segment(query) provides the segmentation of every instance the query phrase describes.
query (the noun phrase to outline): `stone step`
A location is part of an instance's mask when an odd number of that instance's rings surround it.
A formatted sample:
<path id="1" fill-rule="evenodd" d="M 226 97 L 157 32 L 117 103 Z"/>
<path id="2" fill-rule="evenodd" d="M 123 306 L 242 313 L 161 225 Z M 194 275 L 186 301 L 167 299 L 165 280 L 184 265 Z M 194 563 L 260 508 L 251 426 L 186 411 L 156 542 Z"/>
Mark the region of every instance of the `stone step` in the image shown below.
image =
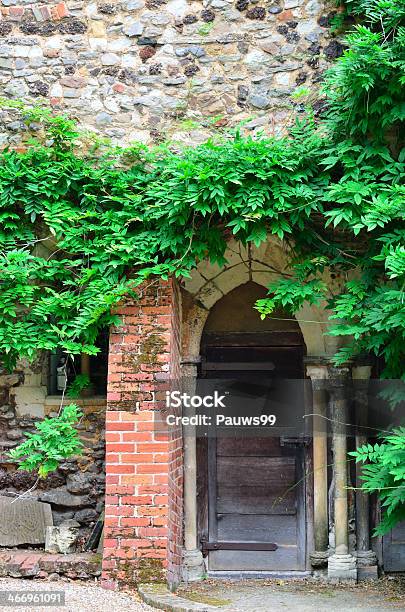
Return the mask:
<path id="1" fill-rule="evenodd" d="M 219 608 L 215 606 L 211 606 L 203 603 L 195 602 L 179 596 L 169 590 L 166 585 L 158 583 L 160 584 L 142 584 L 138 585 L 138 591 L 140 596 L 144 602 L 153 607 L 162 610 L 170 612 L 211 612 L 218 611 Z"/>
<path id="2" fill-rule="evenodd" d="M 0 553 L 0 576 L 4 577 L 25 578 L 37 577 L 40 578 L 45 578 L 53 574 L 74 579 L 83 579 L 100 576 L 101 572 L 101 556 L 94 553 L 56 554 L 52 554 L 41 551 L 25 550 L 2 550 Z"/>

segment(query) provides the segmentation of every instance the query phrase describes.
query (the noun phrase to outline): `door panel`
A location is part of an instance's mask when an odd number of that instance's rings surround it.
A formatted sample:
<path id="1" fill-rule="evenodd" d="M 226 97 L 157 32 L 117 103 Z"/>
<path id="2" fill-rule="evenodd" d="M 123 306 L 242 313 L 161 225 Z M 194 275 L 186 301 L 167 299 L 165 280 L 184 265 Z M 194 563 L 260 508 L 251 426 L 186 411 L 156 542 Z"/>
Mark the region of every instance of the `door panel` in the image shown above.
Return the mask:
<path id="1" fill-rule="evenodd" d="M 282 445 L 279 437 L 275 434 L 266 438 L 250 437 L 243 438 L 221 437 L 209 437 L 207 441 L 208 534 L 204 534 L 207 544 L 209 570 L 228 571 L 285 571 L 304 570 L 306 553 L 305 518 L 305 482 L 303 477 L 304 459 L 303 447 Z M 263 390 L 272 387 L 271 379 L 302 379 L 302 346 L 281 347 L 257 346 L 229 346 L 205 346 L 202 368 L 202 378 L 235 380 L 248 386 L 249 392 L 246 397 L 255 397 L 256 389 L 258 399 L 266 395 Z M 258 366 L 271 362 L 274 366 L 268 372 Z M 232 364 L 239 363 L 247 370 L 239 368 L 232 372 Z M 259 550 L 268 547 L 272 544 L 276 545 L 276 550 Z M 248 543 L 252 549 L 242 550 L 237 548 L 238 544 L 245 548 Z"/>
<path id="2" fill-rule="evenodd" d="M 294 485 L 296 472 L 295 457 L 282 457 L 238 456 L 226 457 L 217 455 L 217 512 L 222 513 L 256 514 L 260 513 L 273 514 L 296 514 Z M 245 439 L 245 446 L 251 442 Z"/>
<path id="3" fill-rule="evenodd" d="M 231 551 L 225 550 L 211 551 L 209 555 L 209 569 L 212 571 L 288 571 L 300 569 L 297 559 L 297 547 L 280 546 L 276 551 Z"/>
<path id="4" fill-rule="evenodd" d="M 218 514 L 218 539 L 221 541 L 246 541 L 265 542 L 270 541 L 279 545 L 283 544 L 292 546 L 296 544 L 297 532 L 297 522 L 295 516 L 253 515 L 244 516 L 235 514 L 230 515 Z"/>
<path id="5" fill-rule="evenodd" d="M 401 572 L 405 571 L 405 520 L 392 529 L 387 535 L 383 537 L 383 562 L 384 570 L 388 572 Z"/>
<path id="6" fill-rule="evenodd" d="M 241 455 L 235 459 L 235 456 L 229 457 L 217 457 L 217 479 L 218 485 L 225 485 L 231 483 L 261 487 L 265 486 L 273 488 L 276 487 L 284 487 L 294 484 L 295 472 L 295 457 L 264 457 L 260 456 L 248 457 Z M 249 445 L 248 438 L 244 444 Z"/>
<path id="7" fill-rule="evenodd" d="M 245 438 L 230 438 L 226 437 L 217 439 L 217 456 L 225 456 L 229 457 L 242 455 L 246 457 L 253 456 L 257 456 L 264 457 L 268 456 L 275 457 L 279 457 L 282 450 L 280 447 L 279 439 L 275 437 L 261 438 L 257 438 L 253 437 L 249 439 L 248 444 Z"/>
<path id="8" fill-rule="evenodd" d="M 293 490 L 286 492 L 285 486 L 280 486 L 277 482 L 275 486 L 269 487 L 245 486 L 223 486 L 218 488 L 217 507 L 218 513 L 231 513 L 250 514 L 265 513 L 269 515 L 281 515 L 296 514 L 296 510 L 295 506 L 296 498 L 295 494 Z"/>
<path id="9" fill-rule="evenodd" d="M 279 438 L 255 439 L 227 439 L 209 440 L 210 484 L 210 503 L 209 539 L 213 542 L 252 543 L 252 550 L 213 550 L 209 552 L 209 569 L 227 571 L 283 571 L 304 569 L 304 561 L 302 543 L 299 545 L 302 515 L 297 510 L 300 474 L 301 452 L 295 448 L 287 448 L 281 446 Z M 254 550 L 254 544 L 273 543 L 277 545 L 277 549 L 273 551 Z"/>

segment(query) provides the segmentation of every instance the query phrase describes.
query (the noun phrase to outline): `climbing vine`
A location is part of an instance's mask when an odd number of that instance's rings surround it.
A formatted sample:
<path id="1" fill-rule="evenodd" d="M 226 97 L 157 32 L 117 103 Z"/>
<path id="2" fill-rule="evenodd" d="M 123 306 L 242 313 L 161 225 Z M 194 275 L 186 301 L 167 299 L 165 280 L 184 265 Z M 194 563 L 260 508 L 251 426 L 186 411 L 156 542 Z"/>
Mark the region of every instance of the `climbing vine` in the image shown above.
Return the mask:
<path id="1" fill-rule="evenodd" d="M 369 493 L 378 493 L 385 511 L 381 521 L 375 530 L 375 535 L 383 535 L 389 531 L 397 524 L 405 519 L 405 486 L 404 482 L 405 448 L 405 427 L 399 427 L 388 433 L 376 445 L 366 444 L 349 454 L 355 458 L 356 462 L 364 464 L 362 470 L 363 490 Z"/>
<path id="2" fill-rule="evenodd" d="M 196 147 L 179 148 L 168 143 L 152 149 L 139 144 L 126 148 L 113 147 L 88 139 L 69 118 L 53 115 L 52 111 L 15 104 L 26 124 L 42 128 L 41 136 L 24 150 L 4 149 L 0 155 L 0 353 L 3 364 L 11 370 L 20 358 L 33 359 L 39 351 L 60 348 L 69 353 L 97 353 L 95 339 L 101 328 L 119 322 L 112 309 L 125 295 L 134 294 L 148 277 L 186 277 L 201 259 L 224 264 L 226 245 L 231 235 L 243 243 L 261 244 L 270 233 L 283 240 L 290 250 L 292 275 L 271 284 L 268 298 L 258 301 L 257 308 L 264 317 L 280 306 L 294 311 L 304 303 L 328 302 L 333 325 L 329 333 L 348 337 L 348 344 L 334 357 L 338 364 L 359 353 L 373 353 L 385 360 L 384 376 L 405 379 L 405 281 L 404 168 L 405 0 L 347 0 L 338 28 L 343 29 L 348 18 L 353 23 L 345 40 L 346 50 L 324 77 L 323 111 L 316 121 L 309 110 L 283 137 L 245 137 L 242 130 L 216 137 Z M 37 462 L 43 472 L 51 470 L 57 457 L 46 454 L 48 430 L 44 432 L 46 447 Z M 324 279 L 326 270 L 335 278 L 333 293 Z"/>
<path id="3" fill-rule="evenodd" d="M 96 353 L 95 341 L 99 328 L 118 322 L 111 308 L 150 276 L 187 276 L 198 261 L 207 257 L 213 262 L 224 263 L 225 246 L 230 234 L 242 242 L 259 244 L 273 233 L 290 245 L 293 276 L 272 284 L 270 297 L 256 305 L 264 317 L 279 305 L 295 310 L 305 301 L 327 300 L 336 324 L 331 332 L 355 339 L 335 357 L 340 362 L 359 352 L 373 352 L 385 358 L 386 376 L 403 377 L 405 320 L 403 301 L 405 270 L 404 221 L 404 151 L 403 147 L 405 18 L 405 0 L 348 0 L 345 13 L 360 22 L 346 38 L 347 50 L 325 76 L 325 111 L 317 123 L 310 115 L 293 126 L 285 137 L 252 139 L 237 133 L 214 139 L 194 148 L 174 148 L 167 144 L 151 150 L 139 144 L 126 148 L 91 145 L 72 120 L 39 108 L 19 109 L 27 124 L 42 124 L 43 136 L 21 153 L 7 148 L 1 152 L 0 183 L 0 282 L 0 353 L 5 366 L 12 368 L 20 357 L 34 358 L 39 350 L 61 348 L 70 353 Z M 321 277 L 327 268 L 341 279 L 339 290 L 332 297 Z"/>
<path id="4" fill-rule="evenodd" d="M 58 416 L 46 418 L 36 424 L 36 433 L 26 433 L 26 440 L 17 447 L 9 452 L 9 456 L 19 462 L 19 469 L 38 473 L 38 478 L 44 478 L 51 472 L 55 471 L 64 459 L 81 454 L 83 445 L 79 438 L 78 432 L 76 428 L 78 422 L 83 415 L 77 405 L 71 404 L 62 409 Z"/>

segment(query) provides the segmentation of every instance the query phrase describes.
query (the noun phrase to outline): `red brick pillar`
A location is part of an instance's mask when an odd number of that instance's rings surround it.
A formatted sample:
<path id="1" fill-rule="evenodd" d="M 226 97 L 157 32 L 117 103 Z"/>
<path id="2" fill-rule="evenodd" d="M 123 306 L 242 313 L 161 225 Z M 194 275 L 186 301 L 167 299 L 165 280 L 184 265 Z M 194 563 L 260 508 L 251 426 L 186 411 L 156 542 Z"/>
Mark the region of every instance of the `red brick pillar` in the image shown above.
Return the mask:
<path id="1" fill-rule="evenodd" d="M 180 429 L 164 436 L 156 430 L 155 423 L 157 404 L 155 393 L 162 387 L 162 378 L 178 379 L 180 366 L 179 341 L 180 320 L 177 288 L 173 282 L 154 281 L 142 291 L 138 300 L 126 304 L 117 310 L 123 324 L 111 331 L 110 341 L 106 429 L 106 499 L 102 583 L 104 587 L 114 589 L 120 585 L 155 580 L 167 580 L 171 584 L 178 583 L 181 558 L 182 530 L 182 441 Z"/>

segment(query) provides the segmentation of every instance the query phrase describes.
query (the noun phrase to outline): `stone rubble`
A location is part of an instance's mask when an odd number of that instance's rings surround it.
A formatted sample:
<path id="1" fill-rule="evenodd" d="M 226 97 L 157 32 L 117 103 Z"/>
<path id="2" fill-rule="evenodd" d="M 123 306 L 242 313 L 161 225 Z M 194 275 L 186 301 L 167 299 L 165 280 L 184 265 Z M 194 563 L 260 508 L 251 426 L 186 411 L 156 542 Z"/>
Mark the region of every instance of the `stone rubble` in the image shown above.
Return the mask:
<path id="1" fill-rule="evenodd" d="M 47 578 L 56 580 L 63 576 L 72 579 L 87 579 L 100 576 L 101 572 L 101 560 L 99 555 L 93 553 L 59 554 L 54 554 L 21 549 L 19 550 L 2 550 L 0 553 L 0 577 L 25 578 Z"/>
<path id="2" fill-rule="evenodd" d="M 54 525 L 58 526 L 64 521 L 73 519 L 80 524 L 80 546 L 84 543 L 104 507 L 105 471 L 105 398 L 98 399 L 80 400 L 85 416 L 79 428 L 84 447 L 83 455 L 76 460 L 65 461 L 29 494 L 29 498 L 51 504 Z M 15 400 L 16 392 L 24 388 L 23 381 L 28 375 L 18 371 L 10 375 L 0 371 L 0 495 L 15 497 L 28 490 L 35 483 L 36 475 L 15 469 L 15 463 L 7 456 L 7 452 L 21 443 L 24 439 L 24 432 L 33 432 L 38 417 L 19 413 Z M 45 399 L 45 416 L 54 415 L 57 399 L 52 402 Z M 65 77 L 67 83 L 72 84 L 75 77 Z M 14 129 L 19 133 L 22 125 L 18 122 Z M 27 406 L 27 411 L 35 412 L 33 404 Z"/>

